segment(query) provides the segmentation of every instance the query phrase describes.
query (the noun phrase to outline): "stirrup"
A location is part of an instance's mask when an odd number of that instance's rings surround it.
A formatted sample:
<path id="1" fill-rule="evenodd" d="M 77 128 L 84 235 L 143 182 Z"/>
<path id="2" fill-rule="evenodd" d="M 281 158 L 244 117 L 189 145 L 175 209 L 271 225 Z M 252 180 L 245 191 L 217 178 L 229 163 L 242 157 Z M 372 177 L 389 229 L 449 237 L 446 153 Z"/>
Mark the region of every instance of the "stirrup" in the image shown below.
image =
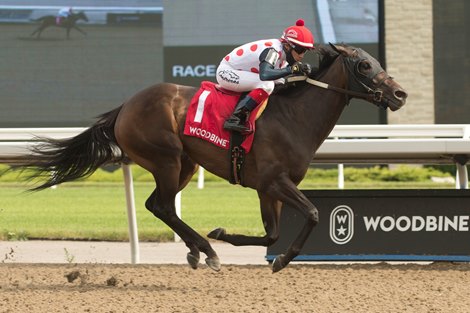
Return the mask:
<path id="1" fill-rule="evenodd" d="M 248 127 L 239 123 L 240 122 L 239 120 L 237 121 L 229 119 L 227 120 L 226 120 L 223 126 L 223 128 L 227 130 L 234 131 L 241 133 L 241 134 L 246 135 L 251 133 L 254 131 L 250 128 L 252 127 Z"/>

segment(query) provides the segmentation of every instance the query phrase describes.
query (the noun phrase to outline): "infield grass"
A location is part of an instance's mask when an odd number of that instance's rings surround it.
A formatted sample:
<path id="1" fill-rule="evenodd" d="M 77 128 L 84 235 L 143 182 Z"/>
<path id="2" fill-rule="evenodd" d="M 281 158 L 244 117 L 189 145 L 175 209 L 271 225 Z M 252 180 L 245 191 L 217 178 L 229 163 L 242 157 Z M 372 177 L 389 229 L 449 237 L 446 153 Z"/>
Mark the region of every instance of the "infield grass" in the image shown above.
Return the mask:
<path id="1" fill-rule="evenodd" d="M 54 189 L 50 188 L 40 192 L 26 193 L 24 187 L 3 183 L 0 188 L 0 240 L 40 239 L 115 240 L 128 240 L 128 229 L 125 196 L 123 184 L 115 183 L 72 183 L 64 184 Z M 256 192 L 246 188 L 231 186 L 227 183 L 206 183 L 205 189 L 198 189 L 193 181 L 182 193 L 182 219 L 203 235 L 217 227 L 224 227 L 231 232 L 241 232 L 247 234 L 262 234 L 262 228 Z M 153 183 L 134 183 L 139 240 L 150 241 L 164 241 L 173 239 L 173 234 L 169 228 L 149 212 L 143 205 L 153 189 Z"/>
<path id="2" fill-rule="evenodd" d="M 0 240 L 52 239 L 121 241 L 128 240 L 128 226 L 124 186 L 120 170 L 113 173 L 100 173 L 90 180 L 63 184 L 54 189 L 50 188 L 34 193 L 26 191 L 27 186 L 23 183 L 18 183 L 14 173 L 4 175 L 0 184 Z M 203 236 L 216 227 L 225 227 L 228 232 L 252 235 L 260 235 L 264 234 L 256 190 L 234 186 L 218 178 L 208 175 L 204 189 L 198 189 L 195 178 L 182 192 L 182 219 Z M 139 239 L 143 241 L 168 241 L 173 239 L 173 232 L 162 222 L 153 216 L 144 206 L 145 201 L 155 187 L 149 174 L 134 168 L 134 186 Z M 360 181 L 346 183 L 346 189 L 437 188 L 456 188 L 451 184 L 438 184 L 430 182 L 397 182 Z M 336 179 L 318 179 L 308 177 L 299 185 L 300 189 L 337 189 Z"/>

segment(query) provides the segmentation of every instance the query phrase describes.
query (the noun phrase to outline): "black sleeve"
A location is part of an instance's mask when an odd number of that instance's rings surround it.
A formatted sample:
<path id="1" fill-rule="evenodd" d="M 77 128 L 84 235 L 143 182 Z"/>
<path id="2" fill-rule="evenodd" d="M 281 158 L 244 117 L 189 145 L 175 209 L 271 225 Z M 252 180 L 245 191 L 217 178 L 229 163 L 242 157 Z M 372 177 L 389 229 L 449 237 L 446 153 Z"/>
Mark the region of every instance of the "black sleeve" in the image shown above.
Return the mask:
<path id="1" fill-rule="evenodd" d="M 263 61 L 260 63 L 259 70 L 259 76 L 262 81 L 264 81 L 275 80 L 286 76 L 293 73 L 292 72 L 290 65 L 285 68 L 280 69 L 276 69 L 270 64 L 267 62 Z"/>

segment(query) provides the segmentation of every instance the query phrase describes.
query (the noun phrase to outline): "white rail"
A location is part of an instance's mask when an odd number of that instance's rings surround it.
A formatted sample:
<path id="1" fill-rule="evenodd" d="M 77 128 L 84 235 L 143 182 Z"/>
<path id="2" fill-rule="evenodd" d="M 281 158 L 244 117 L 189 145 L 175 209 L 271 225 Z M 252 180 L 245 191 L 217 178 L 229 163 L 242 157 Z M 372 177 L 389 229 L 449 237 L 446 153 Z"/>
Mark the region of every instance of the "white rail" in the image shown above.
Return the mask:
<path id="1" fill-rule="evenodd" d="M 151 12 L 163 12 L 163 7 L 159 7 L 155 6 L 156 7 L 132 6 L 73 6 L 74 11 L 102 11 L 106 12 L 123 11 Z M 56 6 L 52 5 L 48 6 L 38 5 L 0 5 L 0 10 L 59 10 L 64 7 L 64 5 L 60 6 Z"/>
<path id="2" fill-rule="evenodd" d="M 456 188 L 468 189 L 468 173 L 466 164 L 470 157 L 470 124 L 427 124 L 411 125 L 337 125 L 330 134 L 329 137 L 319 149 L 311 162 L 316 163 L 336 163 L 340 164 L 339 170 L 338 183 L 339 188 L 344 185 L 344 180 L 341 163 L 368 164 L 372 163 L 379 164 L 402 163 L 429 164 L 456 164 Z"/>

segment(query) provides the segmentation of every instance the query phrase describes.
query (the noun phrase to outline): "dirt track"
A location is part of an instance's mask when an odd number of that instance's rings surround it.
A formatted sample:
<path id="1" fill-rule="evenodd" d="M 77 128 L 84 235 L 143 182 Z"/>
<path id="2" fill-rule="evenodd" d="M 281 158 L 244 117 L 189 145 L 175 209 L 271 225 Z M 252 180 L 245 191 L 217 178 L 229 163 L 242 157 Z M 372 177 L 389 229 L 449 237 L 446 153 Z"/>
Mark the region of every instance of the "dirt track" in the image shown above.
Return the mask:
<path id="1" fill-rule="evenodd" d="M 390 265 L 386 264 L 366 265 L 291 265 L 279 273 L 272 274 L 269 266 L 224 266 L 221 272 L 216 273 L 205 267 L 194 271 L 185 265 L 102 265 L 95 264 L 57 265 L 0 264 L 0 312 L 293 312 L 468 312 L 470 305 L 470 264 L 459 264 L 442 263 L 430 265 Z"/>

